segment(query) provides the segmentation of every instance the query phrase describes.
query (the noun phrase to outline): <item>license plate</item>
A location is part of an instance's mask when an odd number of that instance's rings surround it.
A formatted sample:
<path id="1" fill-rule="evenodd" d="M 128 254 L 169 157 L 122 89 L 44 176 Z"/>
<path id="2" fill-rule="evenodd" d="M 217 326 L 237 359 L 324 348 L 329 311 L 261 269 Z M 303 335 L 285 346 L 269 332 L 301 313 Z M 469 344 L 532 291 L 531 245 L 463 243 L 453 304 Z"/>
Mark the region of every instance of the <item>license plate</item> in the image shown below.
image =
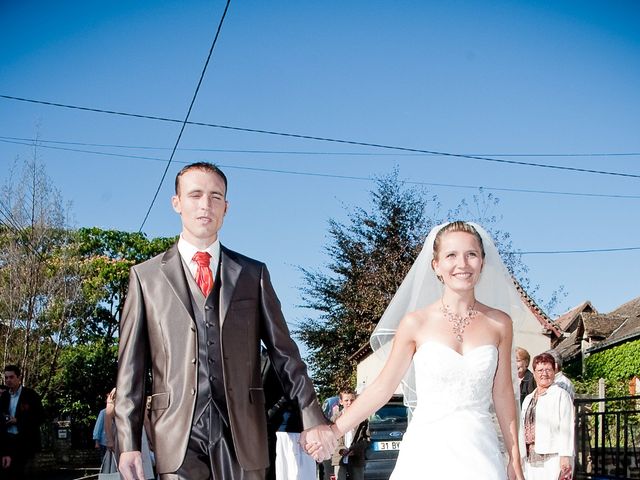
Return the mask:
<path id="1" fill-rule="evenodd" d="M 379 442 L 374 442 L 374 451 L 384 451 L 399 450 L 401 442 L 402 441 L 377 441 Z"/>

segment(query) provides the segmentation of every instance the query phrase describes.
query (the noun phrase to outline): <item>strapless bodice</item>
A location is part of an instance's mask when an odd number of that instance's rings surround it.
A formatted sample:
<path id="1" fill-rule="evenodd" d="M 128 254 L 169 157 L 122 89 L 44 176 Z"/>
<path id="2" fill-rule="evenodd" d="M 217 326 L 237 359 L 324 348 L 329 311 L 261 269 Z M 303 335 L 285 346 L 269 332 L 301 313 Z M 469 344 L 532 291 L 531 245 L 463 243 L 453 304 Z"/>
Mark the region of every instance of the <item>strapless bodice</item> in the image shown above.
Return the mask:
<path id="1" fill-rule="evenodd" d="M 488 413 L 492 400 L 492 387 L 497 365 L 498 351 L 494 345 L 483 345 L 474 348 L 463 355 L 443 344 L 435 341 L 427 341 L 418 348 L 414 356 L 414 363 L 418 403 L 414 415 L 432 419 L 440 418 L 457 410 L 473 410 L 479 413 Z"/>

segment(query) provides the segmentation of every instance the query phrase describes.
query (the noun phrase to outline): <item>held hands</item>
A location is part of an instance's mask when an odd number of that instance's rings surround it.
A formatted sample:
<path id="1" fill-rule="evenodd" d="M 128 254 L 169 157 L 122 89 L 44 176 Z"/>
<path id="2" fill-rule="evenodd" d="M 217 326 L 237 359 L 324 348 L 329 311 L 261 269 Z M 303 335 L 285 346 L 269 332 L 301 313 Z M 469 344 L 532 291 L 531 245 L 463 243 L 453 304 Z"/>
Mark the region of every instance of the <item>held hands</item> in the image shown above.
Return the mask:
<path id="1" fill-rule="evenodd" d="M 317 462 L 330 459 L 332 454 L 337 446 L 337 436 L 329 425 L 319 425 L 317 426 L 303 431 L 300 437 L 300 444 L 309 455 Z"/>

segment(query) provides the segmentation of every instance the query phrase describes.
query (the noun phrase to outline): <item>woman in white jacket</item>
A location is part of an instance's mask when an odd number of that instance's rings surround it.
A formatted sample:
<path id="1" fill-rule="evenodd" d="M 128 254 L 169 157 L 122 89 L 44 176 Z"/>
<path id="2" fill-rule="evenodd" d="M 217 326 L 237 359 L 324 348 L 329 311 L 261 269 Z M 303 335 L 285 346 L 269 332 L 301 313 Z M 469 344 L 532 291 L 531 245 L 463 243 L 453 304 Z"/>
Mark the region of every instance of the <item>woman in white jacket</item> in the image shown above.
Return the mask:
<path id="1" fill-rule="evenodd" d="M 547 352 L 534 357 L 532 366 L 537 388 L 525 398 L 522 406 L 519 436 L 520 451 L 523 456 L 524 473 L 526 480 L 553 480 L 571 478 L 574 450 L 574 413 L 573 404 L 569 395 L 566 391 L 554 384 L 555 360 Z"/>

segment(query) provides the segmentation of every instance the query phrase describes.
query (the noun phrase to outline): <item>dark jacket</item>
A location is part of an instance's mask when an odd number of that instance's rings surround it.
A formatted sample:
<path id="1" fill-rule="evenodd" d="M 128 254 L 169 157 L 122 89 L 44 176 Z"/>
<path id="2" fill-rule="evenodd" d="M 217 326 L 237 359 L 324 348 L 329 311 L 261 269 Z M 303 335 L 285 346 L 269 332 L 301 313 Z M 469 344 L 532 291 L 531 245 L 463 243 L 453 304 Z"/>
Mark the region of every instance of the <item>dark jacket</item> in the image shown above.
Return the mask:
<path id="1" fill-rule="evenodd" d="M 532 372 L 528 369 L 527 369 L 523 378 L 520 383 L 520 401 L 521 405 L 527 395 L 534 391 L 536 388 L 536 383 Z"/>
<path id="2" fill-rule="evenodd" d="M 40 450 L 41 446 L 40 439 L 40 426 L 44 420 L 44 411 L 41 402 L 40 396 L 33 390 L 22 385 L 22 390 L 20 394 L 16 408 L 15 416 L 17 423 L 18 433 L 17 438 L 10 441 L 6 441 L 7 431 L 7 425 L 3 423 L 2 433 L 3 439 L 0 449 L 3 454 L 11 455 L 15 449 L 20 449 L 21 454 L 29 456 Z M 3 419 L 9 414 L 10 394 L 8 390 L 0 396 L 0 413 Z"/>

